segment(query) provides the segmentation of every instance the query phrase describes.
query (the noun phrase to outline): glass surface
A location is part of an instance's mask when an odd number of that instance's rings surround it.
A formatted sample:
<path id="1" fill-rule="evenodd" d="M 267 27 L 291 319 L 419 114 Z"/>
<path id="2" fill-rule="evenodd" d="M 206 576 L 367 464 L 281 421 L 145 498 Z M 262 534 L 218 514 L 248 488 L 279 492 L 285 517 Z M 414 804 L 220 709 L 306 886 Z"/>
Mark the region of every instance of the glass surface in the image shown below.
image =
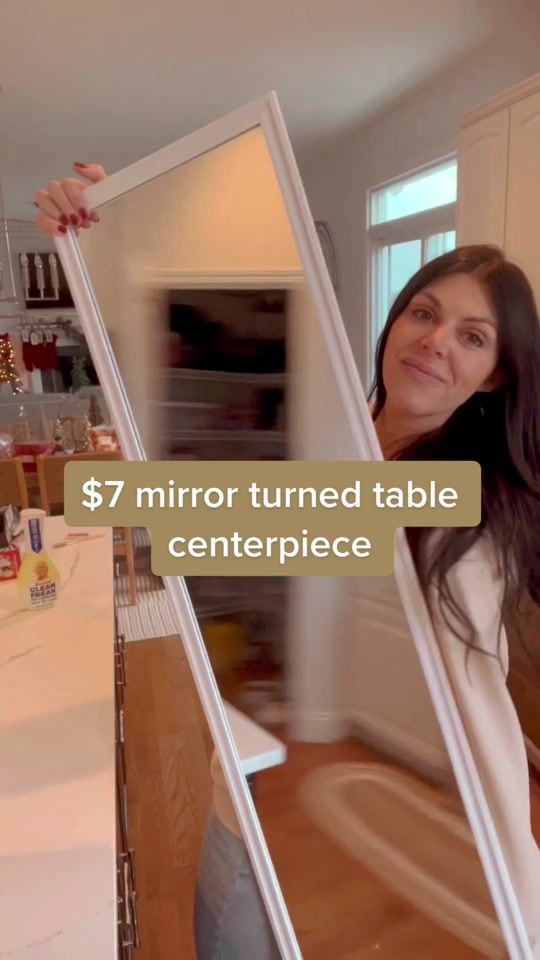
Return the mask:
<path id="1" fill-rule="evenodd" d="M 371 197 L 371 226 L 395 220 L 454 202 L 457 198 L 457 161 L 453 160 L 445 164 L 390 185 L 374 192 Z"/>
<path id="2" fill-rule="evenodd" d="M 374 294 L 372 307 L 374 322 L 374 339 L 375 343 L 383 329 L 391 307 L 400 291 L 423 264 L 455 248 L 456 242 L 456 231 L 446 231 L 428 236 L 424 242 L 420 238 L 383 246 L 374 251 Z"/>
<path id="3" fill-rule="evenodd" d="M 446 231 L 429 236 L 426 241 L 426 254 L 425 258 L 426 262 L 454 249 L 456 245 L 456 231 Z"/>

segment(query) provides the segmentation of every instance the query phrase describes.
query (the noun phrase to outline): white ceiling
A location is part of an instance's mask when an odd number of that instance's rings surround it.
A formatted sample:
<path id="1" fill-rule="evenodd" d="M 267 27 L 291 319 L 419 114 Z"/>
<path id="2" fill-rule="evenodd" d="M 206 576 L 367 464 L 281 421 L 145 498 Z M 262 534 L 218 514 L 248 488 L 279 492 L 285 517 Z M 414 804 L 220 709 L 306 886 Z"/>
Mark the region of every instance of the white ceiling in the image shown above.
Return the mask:
<path id="1" fill-rule="evenodd" d="M 2 0 L 0 16 L 0 169 L 8 214 L 33 218 L 30 202 L 37 187 L 50 178 L 70 175 L 72 160 L 100 160 L 113 171 L 272 89 L 277 91 L 297 155 L 315 150 L 319 141 L 363 122 L 444 67 L 489 39 L 534 7 L 538 0 L 324 0 L 97 0 L 82 5 L 68 0 Z"/>

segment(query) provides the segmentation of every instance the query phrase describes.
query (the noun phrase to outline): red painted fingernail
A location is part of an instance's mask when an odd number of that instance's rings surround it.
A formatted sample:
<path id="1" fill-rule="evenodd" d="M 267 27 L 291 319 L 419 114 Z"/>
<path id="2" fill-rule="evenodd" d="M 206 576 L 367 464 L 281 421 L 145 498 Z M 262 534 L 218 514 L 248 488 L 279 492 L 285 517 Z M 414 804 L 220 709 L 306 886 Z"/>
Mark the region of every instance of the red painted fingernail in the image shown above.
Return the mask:
<path id="1" fill-rule="evenodd" d="M 67 227 L 63 225 L 59 225 L 58 229 L 61 234 L 66 234 L 67 232 Z"/>
<path id="2" fill-rule="evenodd" d="M 60 218 L 60 223 L 64 225 L 65 226 L 67 226 L 69 222 L 67 216 L 63 215 Z"/>
<path id="3" fill-rule="evenodd" d="M 74 165 L 79 167 L 86 168 L 88 164 L 80 162 L 75 162 Z"/>
<path id="4" fill-rule="evenodd" d="M 89 218 L 89 214 L 85 207 L 79 209 L 79 211 L 80 215 L 83 220 Z"/>
<path id="5" fill-rule="evenodd" d="M 70 220 L 73 226 L 77 226 L 79 223 L 79 218 L 75 215 L 71 215 Z"/>

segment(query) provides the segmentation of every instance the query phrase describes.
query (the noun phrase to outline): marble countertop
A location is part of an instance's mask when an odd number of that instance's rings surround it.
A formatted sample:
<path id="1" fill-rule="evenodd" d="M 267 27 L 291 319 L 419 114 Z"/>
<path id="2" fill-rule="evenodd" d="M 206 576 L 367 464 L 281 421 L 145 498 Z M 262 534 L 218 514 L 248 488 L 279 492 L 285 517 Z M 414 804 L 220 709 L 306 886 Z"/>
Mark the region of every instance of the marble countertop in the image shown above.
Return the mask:
<path id="1" fill-rule="evenodd" d="M 64 582 L 55 608 L 36 612 L 23 611 L 14 580 L 0 585 L 0 960 L 113 960 L 116 950 L 116 853 L 113 635 L 114 631 L 111 530 L 91 529 L 89 542 L 51 550 Z M 74 529 L 66 527 L 62 518 L 47 518 L 45 532 L 47 550 Z"/>
<path id="2" fill-rule="evenodd" d="M 66 526 L 62 517 L 46 518 L 45 541 L 61 573 L 62 587 L 56 606 L 48 610 L 34 612 L 23 609 L 15 581 L 0 583 L 0 960 L 113 960 L 116 955 L 116 830 L 112 530 L 87 528 L 88 542 L 55 548 L 74 529 Z M 228 703 L 226 710 L 244 774 L 250 775 L 285 761 L 286 746 Z"/>

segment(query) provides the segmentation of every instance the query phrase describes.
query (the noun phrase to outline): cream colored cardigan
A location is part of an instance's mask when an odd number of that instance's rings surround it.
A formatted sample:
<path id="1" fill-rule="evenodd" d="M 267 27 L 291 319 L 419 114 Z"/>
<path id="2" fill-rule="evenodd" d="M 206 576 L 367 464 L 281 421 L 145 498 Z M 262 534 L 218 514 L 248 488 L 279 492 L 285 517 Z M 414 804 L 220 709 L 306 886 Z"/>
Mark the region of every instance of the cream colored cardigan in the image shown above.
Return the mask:
<path id="1" fill-rule="evenodd" d="M 485 652 L 473 650 L 465 657 L 465 648 L 437 615 L 434 621 L 435 633 L 502 849 L 535 956 L 540 958 L 540 850 L 532 833 L 529 772 L 523 732 L 507 684 L 509 661 L 507 637 L 505 631 L 498 635 L 498 624 L 502 603 L 503 583 L 496 565 L 494 554 L 484 537 L 452 569 L 448 575 L 453 595 L 466 612 L 477 632 L 476 644 Z"/>

